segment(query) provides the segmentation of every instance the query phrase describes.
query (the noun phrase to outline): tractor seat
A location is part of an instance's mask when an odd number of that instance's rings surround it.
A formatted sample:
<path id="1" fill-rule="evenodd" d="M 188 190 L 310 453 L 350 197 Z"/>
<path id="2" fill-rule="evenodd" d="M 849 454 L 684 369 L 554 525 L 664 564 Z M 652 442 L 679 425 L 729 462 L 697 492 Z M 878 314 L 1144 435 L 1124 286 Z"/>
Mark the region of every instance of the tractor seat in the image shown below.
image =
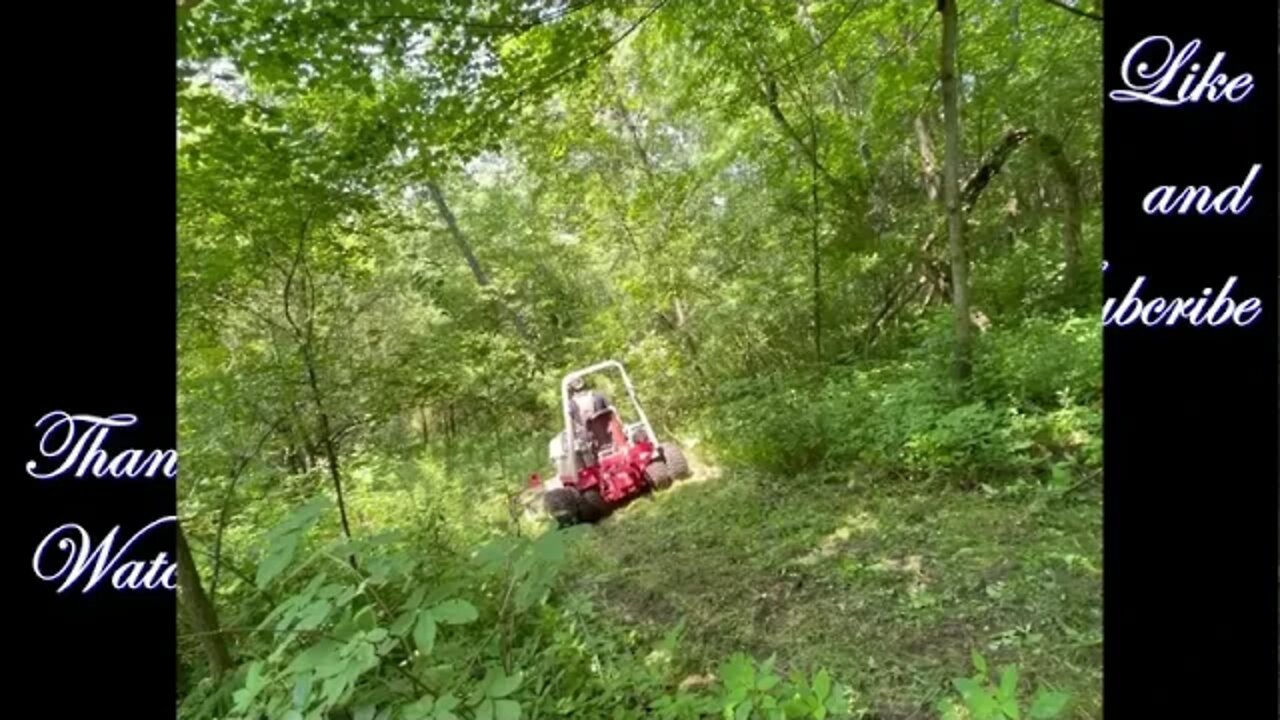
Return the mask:
<path id="1" fill-rule="evenodd" d="M 625 447 L 626 441 L 614 407 L 608 407 L 592 415 L 586 422 L 587 433 L 599 450 L 601 455 L 606 455 L 615 450 L 619 450 Z"/>

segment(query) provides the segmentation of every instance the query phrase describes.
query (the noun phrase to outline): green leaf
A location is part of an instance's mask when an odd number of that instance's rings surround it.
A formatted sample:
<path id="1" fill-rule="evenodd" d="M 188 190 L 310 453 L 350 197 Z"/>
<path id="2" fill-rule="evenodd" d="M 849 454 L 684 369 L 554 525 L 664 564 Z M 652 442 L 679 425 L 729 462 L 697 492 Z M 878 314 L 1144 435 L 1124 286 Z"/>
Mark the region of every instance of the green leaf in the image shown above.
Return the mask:
<path id="1" fill-rule="evenodd" d="M 971 653 L 974 666 L 979 672 L 985 676 L 988 671 L 988 667 L 985 659 L 978 651 L 974 650 Z"/>
<path id="2" fill-rule="evenodd" d="M 831 694 L 826 700 L 825 707 L 831 713 L 837 713 L 848 710 L 848 691 L 846 687 L 840 684 L 833 685 Z"/>
<path id="3" fill-rule="evenodd" d="M 310 674 L 303 674 L 296 679 L 292 695 L 292 704 L 295 709 L 304 709 L 309 699 L 313 679 Z"/>
<path id="4" fill-rule="evenodd" d="M 266 684 L 262 674 L 263 665 L 262 661 L 255 661 L 249 667 L 246 676 L 245 687 L 251 695 L 256 695 Z"/>
<path id="5" fill-rule="evenodd" d="M 367 705 L 357 708 L 353 713 L 352 720 L 373 720 L 376 712 L 376 706 L 371 705 Z"/>
<path id="6" fill-rule="evenodd" d="M 435 699 L 430 695 L 426 695 L 401 709 L 401 714 L 402 720 L 427 720 L 432 713 L 432 707 Z"/>
<path id="7" fill-rule="evenodd" d="M 751 659 L 740 653 L 735 653 L 723 666 L 720 674 L 724 683 L 727 688 L 753 688 L 755 681 L 755 668 Z"/>
<path id="8" fill-rule="evenodd" d="M 831 687 L 831 679 L 829 673 L 824 669 L 819 671 L 814 680 L 813 686 L 813 690 L 820 702 L 825 701 L 830 693 Z"/>
<path id="9" fill-rule="evenodd" d="M 427 655 L 432 652 L 436 635 L 436 620 L 432 611 L 423 610 L 418 613 L 418 617 L 413 634 L 415 644 L 422 654 Z"/>
<path id="10" fill-rule="evenodd" d="M 269 551 L 259 565 L 255 580 L 258 588 L 263 589 L 290 564 L 297 546 L 290 544 L 283 547 L 276 548 Z"/>
<path id="11" fill-rule="evenodd" d="M 292 560 L 302 536 L 308 528 L 316 522 L 328 506 L 328 501 L 326 497 L 321 496 L 294 511 L 282 522 L 266 534 L 268 551 L 259 565 L 255 581 L 259 588 L 264 588 L 288 566 Z"/>
<path id="12" fill-rule="evenodd" d="M 937 708 L 941 713 L 941 720 L 964 720 L 963 707 L 950 700 L 940 700 Z"/>
<path id="13" fill-rule="evenodd" d="M 737 706 L 734 716 L 734 720 L 747 720 L 749 719 L 754 708 L 753 702 L 749 699 Z"/>
<path id="14" fill-rule="evenodd" d="M 732 706 L 746 699 L 750 693 L 750 688 L 743 686 L 736 686 L 729 689 L 725 697 L 726 703 Z"/>
<path id="15" fill-rule="evenodd" d="M 771 690 L 781 682 L 781 677 L 771 673 L 759 677 L 756 684 L 756 689 L 766 692 Z"/>
<path id="16" fill-rule="evenodd" d="M 326 600 L 317 600 L 306 607 L 301 613 L 298 621 L 294 629 L 302 631 L 313 630 L 321 625 L 327 617 L 332 609 L 331 604 Z"/>
<path id="17" fill-rule="evenodd" d="M 326 679 L 334 677 L 346 671 L 350 663 L 350 658 L 336 654 L 333 658 L 318 666 L 315 671 L 315 675 L 317 679 Z"/>
<path id="18" fill-rule="evenodd" d="M 521 714 L 521 707 L 518 702 L 505 699 L 495 701 L 494 705 L 495 711 L 495 716 L 494 720 L 520 720 Z"/>
<path id="19" fill-rule="evenodd" d="M 483 545 L 475 552 L 474 559 L 485 571 L 494 572 L 499 570 L 514 547 L 515 539 L 505 536 L 501 536 Z"/>
<path id="20" fill-rule="evenodd" d="M 485 698 L 476 709 L 475 720 L 494 720 L 494 701 L 489 698 Z"/>
<path id="21" fill-rule="evenodd" d="M 282 720 L 304 720 L 303 716 L 297 709 L 292 709 L 285 713 Z"/>
<path id="22" fill-rule="evenodd" d="M 1005 716 L 1011 720 L 1020 720 L 1020 710 L 1016 698 L 1006 698 L 1001 701 L 1001 710 Z"/>
<path id="23" fill-rule="evenodd" d="M 355 625 L 358 629 L 366 632 L 373 630 L 376 625 L 376 620 L 374 613 L 373 606 L 369 605 L 364 607 L 356 613 L 354 620 Z"/>
<path id="24" fill-rule="evenodd" d="M 518 688 L 522 681 L 522 673 L 518 671 L 510 676 L 505 676 L 501 670 L 498 670 L 495 678 L 488 686 L 485 693 L 492 698 L 502 698 L 508 696 Z"/>
<path id="25" fill-rule="evenodd" d="M 560 533 L 554 530 L 545 533 L 536 540 L 533 545 L 535 555 L 540 559 L 549 562 L 561 562 L 564 558 L 564 544 Z"/>
<path id="26" fill-rule="evenodd" d="M 783 709 L 787 717 L 802 717 L 809 712 L 809 707 L 800 698 L 792 698 L 783 705 Z"/>
<path id="27" fill-rule="evenodd" d="M 981 687 L 977 681 L 970 678 L 955 678 L 952 683 L 955 688 L 963 697 L 967 699 L 981 694 Z"/>
<path id="28" fill-rule="evenodd" d="M 1071 696 L 1065 693 L 1040 690 L 1036 695 L 1029 712 L 1029 717 L 1038 720 L 1048 720 L 1058 717 L 1065 707 Z"/>
<path id="29" fill-rule="evenodd" d="M 475 607 L 467 601 L 461 599 L 445 600 L 433 608 L 431 613 L 437 621 L 447 624 L 465 624 L 475 621 L 478 617 L 478 613 Z"/>
<path id="30" fill-rule="evenodd" d="M 971 712 L 981 718 L 987 718 L 1000 712 L 1000 709 L 995 699 L 988 693 L 980 693 L 971 695 L 965 698 Z"/>
<path id="31" fill-rule="evenodd" d="M 389 630 L 390 634 L 396 637 L 403 637 L 413 626 L 418 617 L 418 610 L 411 610 L 403 613 L 390 625 Z"/>
<path id="32" fill-rule="evenodd" d="M 401 606 L 401 609 L 412 611 L 417 609 L 422 603 L 426 590 L 424 587 L 418 587 Z"/>
<path id="33" fill-rule="evenodd" d="M 357 631 L 354 615 L 351 608 L 347 607 L 344 613 L 344 617 L 332 630 L 329 634 L 330 637 L 341 640 L 347 640 L 354 636 Z"/>
<path id="34" fill-rule="evenodd" d="M 452 694 L 446 694 L 437 699 L 435 706 L 435 711 L 438 713 L 444 711 L 450 711 L 454 709 L 460 704 L 460 700 Z"/>
<path id="35" fill-rule="evenodd" d="M 335 641 L 325 638 L 297 654 L 285 670 L 286 673 L 293 674 L 311 671 L 316 668 L 340 659 L 339 653 L 341 646 Z"/>
<path id="36" fill-rule="evenodd" d="M 1003 670 L 1001 677 L 999 690 L 1001 698 L 1006 699 L 1010 699 L 1016 697 L 1016 691 L 1018 674 L 1016 666 L 1006 666 Z"/>

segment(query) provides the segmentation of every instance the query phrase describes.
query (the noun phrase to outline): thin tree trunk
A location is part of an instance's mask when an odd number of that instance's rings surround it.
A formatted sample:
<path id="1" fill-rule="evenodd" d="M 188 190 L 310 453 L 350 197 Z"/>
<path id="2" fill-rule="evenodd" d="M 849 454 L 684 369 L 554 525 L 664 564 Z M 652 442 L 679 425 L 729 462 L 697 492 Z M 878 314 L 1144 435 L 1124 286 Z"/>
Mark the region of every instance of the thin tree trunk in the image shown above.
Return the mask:
<path id="1" fill-rule="evenodd" d="M 343 532 L 348 541 L 352 537 L 347 516 L 339 466 L 331 425 L 320 388 L 314 353 L 314 338 L 315 286 L 306 263 L 306 243 L 309 226 L 309 218 L 302 223 L 297 248 L 293 262 L 287 273 L 282 295 L 284 314 L 294 334 L 305 368 L 312 401 L 316 409 L 320 426 L 321 442 L 335 488 Z M 295 279 L 300 268 L 307 292 L 305 306 L 307 310 L 304 328 L 294 317 L 291 300 Z M 350 554 L 349 561 L 353 568 L 357 568 L 355 556 Z"/>
<path id="2" fill-rule="evenodd" d="M 463 256 L 478 284 L 483 287 L 489 287 L 491 283 L 489 277 L 480 263 L 465 235 L 460 228 L 438 185 L 428 180 L 425 186 L 432 201 L 445 223 L 450 235 Z M 531 338 L 523 317 L 518 311 L 504 305 L 504 309 L 509 313 L 518 333 L 524 341 L 529 342 Z"/>
<path id="3" fill-rule="evenodd" d="M 972 329 L 970 323 L 968 265 L 963 238 L 963 221 L 958 181 L 960 157 L 960 136 L 956 66 L 958 31 L 956 0 L 938 0 L 942 15 L 941 74 L 946 142 L 944 164 L 944 195 L 947 214 L 949 249 L 951 264 L 953 309 L 955 318 L 953 372 L 957 380 L 966 380 L 971 372 Z"/>
<path id="4" fill-rule="evenodd" d="M 180 523 L 176 525 L 178 580 L 180 595 L 180 608 L 199 639 L 208 659 L 213 674 L 217 679 L 231 671 L 233 664 L 215 609 L 203 587 L 189 547 Z"/>
<path id="5" fill-rule="evenodd" d="M 984 190 L 1002 170 L 1012 153 L 1030 139 L 1035 138 L 1035 144 L 1054 172 L 1062 192 L 1065 218 L 1063 245 L 1065 286 L 1070 290 L 1078 283 L 1080 272 L 1080 240 L 1082 233 L 1082 205 L 1079 175 L 1073 165 L 1067 160 L 1061 141 L 1054 136 L 1027 128 L 1021 128 L 1007 132 L 1000 143 L 990 150 L 983 162 L 967 179 L 959 191 L 962 217 L 972 211 Z M 945 274 L 945 268 L 936 270 L 929 254 L 941 232 L 936 232 L 929 235 L 921 244 L 922 272 L 936 276 Z"/>
<path id="6" fill-rule="evenodd" d="M 309 385 L 318 416 L 322 444 L 331 478 L 335 489 L 341 524 L 344 535 L 349 542 L 352 536 L 346 509 L 340 468 L 329 418 L 323 402 L 315 365 L 309 345 L 304 347 L 304 357 Z M 348 555 L 349 562 L 353 568 L 357 568 L 355 555 Z"/>
<path id="7" fill-rule="evenodd" d="M 938 165 L 933 141 L 930 135 L 929 122 L 925 114 L 920 114 L 915 117 L 914 125 L 919 145 L 921 161 L 922 184 L 930 202 L 936 202 L 939 198 L 937 168 Z"/>
<path id="8" fill-rule="evenodd" d="M 805 141 L 804 137 L 788 119 L 782 111 L 779 102 L 777 83 L 772 77 L 766 76 L 763 86 L 763 96 L 765 100 L 766 108 L 787 137 L 793 141 L 799 151 L 807 157 L 818 173 L 819 171 L 828 184 L 840 194 L 850 199 L 851 207 L 854 196 L 848 185 L 835 177 L 820 161 L 815 147 Z"/>
<path id="9" fill-rule="evenodd" d="M 820 212 L 818 189 L 818 144 L 816 122 L 811 114 L 810 128 L 811 132 L 811 141 L 814 153 L 811 168 L 812 232 L 811 239 L 812 269 L 812 305 L 814 336 L 815 360 L 820 364 L 823 358 L 822 345 L 822 307 L 820 238 L 819 234 Z"/>
<path id="10" fill-rule="evenodd" d="M 1075 169 L 1067 159 L 1061 142 L 1056 137 L 1041 133 L 1039 137 L 1039 148 L 1056 174 L 1061 189 L 1065 212 L 1065 223 L 1063 240 L 1064 282 L 1068 293 L 1078 286 L 1079 279 L 1081 220 L 1081 195 L 1079 177 Z"/>
<path id="11" fill-rule="evenodd" d="M 229 520 L 230 508 L 238 481 L 253 460 L 259 455 L 267 441 L 280 429 L 285 420 L 281 418 L 273 423 L 261 436 L 250 453 L 242 457 L 230 475 L 227 488 L 220 507 L 213 549 L 213 566 L 209 596 L 216 597 L 222 563 L 222 546 L 225 529 Z"/>

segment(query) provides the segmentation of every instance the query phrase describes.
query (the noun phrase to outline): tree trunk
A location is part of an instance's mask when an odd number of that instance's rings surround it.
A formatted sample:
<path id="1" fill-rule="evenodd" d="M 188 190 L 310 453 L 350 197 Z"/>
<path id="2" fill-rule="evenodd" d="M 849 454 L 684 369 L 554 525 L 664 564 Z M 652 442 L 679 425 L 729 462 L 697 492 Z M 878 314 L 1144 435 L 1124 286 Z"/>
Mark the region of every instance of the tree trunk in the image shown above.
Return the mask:
<path id="1" fill-rule="evenodd" d="M 819 233 L 820 213 L 818 190 L 818 154 L 819 150 L 815 118 L 810 114 L 811 141 L 814 153 L 811 171 L 812 230 L 811 241 L 812 279 L 812 305 L 815 361 L 821 363 L 823 358 L 822 345 L 822 310 L 820 237 Z"/>
<path id="2" fill-rule="evenodd" d="M 320 426 L 321 441 L 331 478 L 334 485 L 343 533 L 348 542 L 352 539 L 352 535 L 347 514 L 339 464 L 330 421 L 322 400 L 322 396 L 313 357 L 309 345 L 304 345 L 304 358 L 308 379 L 308 383 L 316 409 Z M 350 555 L 348 559 L 354 569 L 358 566 L 354 555 Z"/>
<path id="3" fill-rule="evenodd" d="M 1061 141 L 1055 137 L 1041 132 L 1038 139 L 1039 148 L 1058 178 L 1065 210 L 1065 223 L 1063 239 L 1064 283 L 1068 292 L 1075 290 L 1078 285 L 1080 272 L 1081 200 L 1081 193 L 1078 173 L 1067 159 Z"/>
<path id="4" fill-rule="evenodd" d="M 428 180 L 424 185 L 432 201 L 444 222 L 450 235 L 458 247 L 477 282 L 482 287 L 490 287 L 490 279 L 475 254 L 465 235 L 461 230 L 438 185 Z M 518 311 L 504 305 L 504 309 L 510 315 L 518 333 L 527 344 L 531 339 L 523 317 Z"/>
<path id="5" fill-rule="evenodd" d="M 930 202 L 936 202 L 939 196 L 937 168 L 938 165 L 933 141 L 930 134 L 929 122 L 927 116 L 923 113 L 917 115 L 914 122 L 919 148 L 921 163 L 922 185 Z"/>
<path id="6" fill-rule="evenodd" d="M 233 663 L 214 608 L 203 587 L 189 547 L 180 524 L 176 524 L 178 577 L 180 608 L 197 637 L 206 654 L 214 677 L 219 678 L 232 670 Z"/>
<path id="7" fill-rule="evenodd" d="M 963 241 L 963 220 L 958 180 L 960 157 L 960 136 L 956 66 L 958 31 L 956 0 L 938 0 L 942 15 L 941 76 L 946 144 L 944 162 L 944 198 L 947 216 L 949 250 L 951 265 L 953 310 L 955 318 L 953 372 L 957 380 L 967 380 L 971 371 L 972 330 L 970 325 L 968 264 Z"/>

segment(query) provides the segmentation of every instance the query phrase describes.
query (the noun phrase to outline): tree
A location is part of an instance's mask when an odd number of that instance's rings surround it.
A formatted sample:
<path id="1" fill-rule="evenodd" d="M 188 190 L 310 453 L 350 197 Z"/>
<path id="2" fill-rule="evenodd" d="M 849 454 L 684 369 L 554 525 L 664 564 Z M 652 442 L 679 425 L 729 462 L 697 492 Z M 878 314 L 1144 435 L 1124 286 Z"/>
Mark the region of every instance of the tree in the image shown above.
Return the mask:
<path id="1" fill-rule="evenodd" d="M 956 65 L 958 34 L 957 0 L 938 0 L 942 17 L 941 74 L 945 136 L 943 179 L 950 263 L 954 329 L 953 372 L 957 380 L 966 380 L 971 373 L 972 353 L 972 330 L 969 291 L 969 269 L 963 235 L 964 223 L 959 184 L 960 147 L 960 130 Z"/>
<path id="2" fill-rule="evenodd" d="M 233 662 L 214 607 L 204 589 L 182 527 L 179 522 L 176 526 L 179 603 L 182 613 L 205 652 L 211 669 L 216 677 L 221 677 L 233 668 Z"/>

